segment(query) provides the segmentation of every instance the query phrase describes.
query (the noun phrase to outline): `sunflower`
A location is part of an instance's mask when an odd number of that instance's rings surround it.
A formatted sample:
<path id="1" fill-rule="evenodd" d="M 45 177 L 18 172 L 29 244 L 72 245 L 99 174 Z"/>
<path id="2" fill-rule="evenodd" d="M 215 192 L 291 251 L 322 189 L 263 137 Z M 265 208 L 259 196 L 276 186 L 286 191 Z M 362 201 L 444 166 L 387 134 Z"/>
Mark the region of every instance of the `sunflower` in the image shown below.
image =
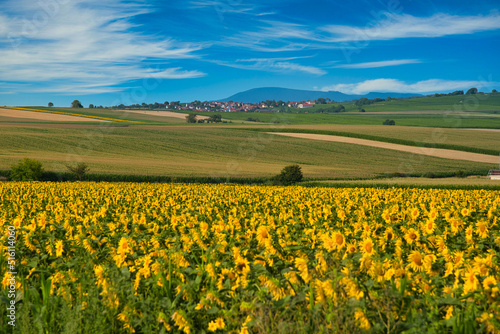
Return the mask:
<path id="1" fill-rule="evenodd" d="M 393 240 L 395 236 L 392 227 L 387 228 L 384 232 L 384 236 L 385 240 L 389 242 L 389 241 Z"/>
<path id="2" fill-rule="evenodd" d="M 420 236 L 418 232 L 413 228 L 409 228 L 404 236 L 404 237 L 408 244 L 412 244 L 420 239 Z"/>
<path id="3" fill-rule="evenodd" d="M 446 315 L 444 317 L 445 321 L 446 320 L 450 319 L 453 315 L 453 305 L 451 305 L 446 308 L 447 312 L 446 310 Z"/>
<path id="4" fill-rule="evenodd" d="M 454 255 L 453 262 L 454 260 L 454 267 L 459 267 L 462 263 L 463 265 L 464 259 L 464 252 L 462 251 L 457 251 Z"/>
<path id="5" fill-rule="evenodd" d="M 257 235 L 256 237 L 259 242 L 259 243 L 264 244 L 270 239 L 270 236 L 268 230 L 266 226 L 260 226 L 257 230 Z"/>
<path id="6" fill-rule="evenodd" d="M 343 235 L 339 232 L 334 232 L 333 237 L 334 242 L 337 249 L 340 249 L 344 247 L 345 245 L 345 239 Z"/>
<path id="7" fill-rule="evenodd" d="M 304 259 L 299 257 L 295 259 L 295 264 L 300 274 L 300 275 L 304 281 L 304 282 L 308 283 L 310 281 L 311 277 L 309 274 L 308 270 L 307 261 Z"/>
<path id="8" fill-rule="evenodd" d="M 362 252 L 364 256 L 369 256 L 373 255 L 375 251 L 374 248 L 374 244 L 371 238 L 368 238 L 364 240 L 361 247 Z"/>
<path id="9" fill-rule="evenodd" d="M 366 330 L 371 328 L 371 325 L 368 319 L 365 314 L 361 309 L 357 309 L 355 313 L 355 319 L 361 329 L 365 329 Z"/>
<path id="10" fill-rule="evenodd" d="M 465 232 L 466 236 L 466 241 L 468 242 L 472 242 L 473 236 L 473 227 L 472 225 L 468 227 L 467 227 Z"/>
<path id="11" fill-rule="evenodd" d="M 244 257 L 239 254 L 236 256 L 235 257 L 235 271 L 245 276 L 250 272 L 250 270 L 249 261 Z"/>
<path id="12" fill-rule="evenodd" d="M 420 213 L 419 209 L 418 208 L 414 208 L 410 210 L 410 214 L 412 219 L 415 220 L 417 219 Z"/>
<path id="13" fill-rule="evenodd" d="M 485 290 L 489 290 L 493 287 L 491 286 L 496 286 L 498 282 L 494 276 L 487 276 L 483 281 L 483 286 Z"/>
<path id="14" fill-rule="evenodd" d="M 436 227 L 435 221 L 430 219 L 425 222 L 424 231 L 427 235 L 433 233 Z"/>
<path id="15" fill-rule="evenodd" d="M 347 244 L 347 251 L 350 253 L 355 253 L 357 249 L 356 245 L 351 243 Z"/>
<path id="16" fill-rule="evenodd" d="M 479 286 L 479 282 L 477 276 L 476 278 L 476 273 L 474 270 L 470 270 L 465 273 L 464 280 L 464 294 L 477 290 Z"/>
<path id="17" fill-rule="evenodd" d="M 408 256 L 409 266 L 411 268 L 415 271 L 418 272 L 423 271 L 424 267 L 424 258 L 421 253 L 417 250 L 415 250 Z"/>
<path id="18" fill-rule="evenodd" d="M 63 253 L 63 242 L 62 240 L 58 240 L 56 243 L 56 257 L 60 257 Z"/>
<path id="19" fill-rule="evenodd" d="M 482 238 L 487 238 L 488 236 L 488 222 L 485 220 L 481 220 L 476 223 L 476 228 L 475 232 Z"/>
<path id="20" fill-rule="evenodd" d="M 462 215 L 463 216 L 465 217 L 470 215 L 471 211 L 467 208 L 463 208 L 460 212 Z"/>
<path id="21" fill-rule="evenodd" d="M 433 221 L 437 219 L 439 215 L 438 211 L 434 209 L 432 210 L 431 210 L 428 216 L 430 220 L 434 220 Z"/>
<path id="22" fill-rule="evenodd" d="M 460 228 L 462 225 L 462 224 L 461 220 L 455 218 L 451 218 L 453 219 L 450 219 L 450 226 L 451 232 L 455 234 L 459 232 Z"/>

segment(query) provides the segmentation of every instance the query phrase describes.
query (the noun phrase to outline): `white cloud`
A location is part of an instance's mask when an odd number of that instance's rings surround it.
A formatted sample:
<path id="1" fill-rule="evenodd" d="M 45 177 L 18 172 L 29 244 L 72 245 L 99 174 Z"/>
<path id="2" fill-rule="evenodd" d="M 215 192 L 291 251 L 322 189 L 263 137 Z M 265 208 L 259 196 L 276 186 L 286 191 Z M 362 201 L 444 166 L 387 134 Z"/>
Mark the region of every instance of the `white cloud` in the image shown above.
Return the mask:
<path id="1" fill-rule="evenodd" d="M 217 64 L 230 67 L 248 70 L 253 70 L 275 72 L 293 73 L 300 72 L 315 75 L 323 75 L 328 73 L 317 67 L 298 64 L 289 61 L 302 58 L 310 58 L 308 57 L 289 57 L 287 58 L 261 58 L 243 59 L 239 59 L 233 62 L 221 61 L 216 61 Z"/>
<path id="2" fill-rule="evenodd" d="M 227 37 L 217 43 L 223 46 L 243 48 L 261 52 L 271 52 L 294 51 L 302 50 L 310 47 L 310 41 L 316 39 L 314 36 L 314 31 L 303 25 L 285 22 L 269 20 L 260 20 L 264 25 L 255 31 L 243 31 L 233 36 Z M 305 42 L 297 42 L 297 40 L 302 40 Z"/>
<path id="3" fill-rule="evenodd" d="M 438 13 L 428 17 L 417 17 L 406 14 L 385 13 L 385 18 L 367 26 L 363 27 L 359 27 L 340 25 L 330 25 L 322 27 L 321 29 L 333 35 L 329 40 L 333 42 L 368 41 L 369 40 L 388 40 L 400 38 L 427 38 L 440 37 L 449 35 L 468 34 L 485 31 L 500 29 L 500 16 L 497 12 L 486 16 L 481 15 L 473 16 L 463 16 Z"/>
<path id="4" fill-rule="evenodd" d="M 345 84 L 337 84 L 326 86 L 321 89 L 323 91 L 339 91 L 348 94 L 365 94 L 371 92 L 386 92 L 409 93 L 431 93 L 467 89 L 473 87 L 477 87 L 478 89 L 491 87 L 499 83 L 485 81 L 463 80 L 451 80 L 433 79 L 416 82 L 410 84 L 396 79 L 392 79 L 380 78 L 382 79 L 367 80 L 362 82 Z"/>
<path id="5" fill-rule="evenodd" d="M 255 7 L 249 6 L 244 2 L 229 1 L 211 0 L 200 0 L 198 1 L 190 1 L 190 8 L 192 9 L 207 8 L 205 7 L 213 8 L 218 14 L 222 15 L 226 13 L 252 13 L 255 9 Z"/>
<path id="6" fill-rule="evenodd" d="M 350 68 L 357 69 L 374 68 L 385 67 L 402 65 L 406 64 L 410 64 L 421 63 L 421 61 L 417 59 L 403 59 L 399 60 L 390 60 L 384 61 L 370 62 L 351 64 L 338 65 L 334 67 L 341 68 Z"/>
<path id="7" fill-rule="evenodd" d="M 168 62 L 174 59 L 185 59 L 196 58 L 194 52 L 204 47 L 200 44 L 184 43 L 168 39 L 161 39 L 151 37 L 139 32 L 140 28 L 132 23 L 132 18 L 137 15 L 148 13 L 151 9 L 142 1 L 109 0 L 47 1 L 9 0 L 5 3 L 6 13 L 9 17 L 6 30 L 1 28 L 6 22 L 0 18 L 0 41 L 9 42 L 0 47 L 0 77 L 6 82 L 41 82 L 54 91 L 72 89 L 75 93 L 101 90 L 107 92 L 118 88 L 105 88 L 133 80 L 147 78 L 175 79 L 200 77 L 205 74 L 195 70 L 191 71 L 169 66 Z M 154 66 L 149 65 L 152 61 L 161 66 Z M 89 89 L 89 85 L 99 86 Z"/>
<path id="8" fill-rule="evenodd" d="M 432 38 L 453 35 L 469 34 L 500 29 L 500 15 L 497 11 L 487 15 L 465 16 L 438 13 L 428 17 L 418 17 L 407 14 L 399 14 L 386 12 L 380 15 L 382 17 L 363 26 L 333 25 L 316 26 L 269 20 L 261 20 L 261 25 L 254 31 L 241 31 L 219 42 L 222 45 L 267 52 L 286 51 L 294 51 L 308 49 L 315 49 L 358 48 L 367 46 L 361 41 L 380 40 L 389 40 L 401 38 Z"/>

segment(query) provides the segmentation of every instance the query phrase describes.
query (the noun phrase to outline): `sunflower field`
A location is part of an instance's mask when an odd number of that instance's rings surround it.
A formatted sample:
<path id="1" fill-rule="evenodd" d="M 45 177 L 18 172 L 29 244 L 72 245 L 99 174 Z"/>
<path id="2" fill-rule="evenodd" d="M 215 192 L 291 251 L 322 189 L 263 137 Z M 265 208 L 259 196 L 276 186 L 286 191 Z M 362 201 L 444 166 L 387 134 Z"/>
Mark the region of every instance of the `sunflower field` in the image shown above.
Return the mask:
<path id="1" fill-rule="evenodd" d="M 1 269 L 0 328 L 1 333 L 370 333 L 475 333 L 500 333 L 500 192 L 481 190 L 333 188 L 174 184 L 2 182 L 0 186 Z"/>

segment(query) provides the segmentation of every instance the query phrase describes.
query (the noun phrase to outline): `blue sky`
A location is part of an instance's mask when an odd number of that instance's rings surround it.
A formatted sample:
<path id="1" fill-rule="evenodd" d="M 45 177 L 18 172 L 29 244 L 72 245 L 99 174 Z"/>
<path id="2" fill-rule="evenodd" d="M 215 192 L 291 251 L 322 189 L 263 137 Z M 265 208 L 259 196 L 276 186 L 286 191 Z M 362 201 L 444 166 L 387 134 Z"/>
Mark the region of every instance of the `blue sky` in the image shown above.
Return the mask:
<path id="1" fill-rule="evenodd" d="M 0 105 L 46 105 L 49 101 L 58 106 L 68 106 L 76 98 L 84 104 L 104 105 L 221 99 L 247 89 L 270 86 L 312 90 L 337 90 L 345 93 L 364 94 L 372 91 L 419 93 L 447 92 L 475 87 L 482 91 L 500 90 L 500 5 L 499 1 L 408 1 L 390 0 L 360 1 L 294 0 L 290 1 L 196 0 L 171 1 L 149 0 L 126 1 L 122 0 L 1 0 L 0 5 Z"/>

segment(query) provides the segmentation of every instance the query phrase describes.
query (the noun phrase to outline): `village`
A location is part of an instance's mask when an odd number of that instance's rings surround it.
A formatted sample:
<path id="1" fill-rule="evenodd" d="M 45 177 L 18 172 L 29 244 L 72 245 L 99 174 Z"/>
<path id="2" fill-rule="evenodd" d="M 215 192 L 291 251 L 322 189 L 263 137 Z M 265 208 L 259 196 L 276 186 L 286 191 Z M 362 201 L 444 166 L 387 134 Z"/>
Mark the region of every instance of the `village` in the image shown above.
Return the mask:
<path id="1" fill-rule="evenodd" d="M 249 103 L 229 101 L 225 102 L 215 101 L 195 101 L 187 103 L 181 103 L 180 101 L 176 101 L 160 103 L 156 102 L 151 104 L 141 103 L 143 104 L 135 104 L 127 106 L 122 104 L 112 107 L 112 109 L 139 109 L 162 110 L 173 110 L 196 111 L 219 112 L 284 112 L 288 111 L 287 108 L 296 108 L 300 109 L 313 107 L 316 104 L 329 104 L 335 102 L 329 99 L 320 98 L 316 100 L 294 101 L 282 101 L 268 100 L 257 103 Z"/>

